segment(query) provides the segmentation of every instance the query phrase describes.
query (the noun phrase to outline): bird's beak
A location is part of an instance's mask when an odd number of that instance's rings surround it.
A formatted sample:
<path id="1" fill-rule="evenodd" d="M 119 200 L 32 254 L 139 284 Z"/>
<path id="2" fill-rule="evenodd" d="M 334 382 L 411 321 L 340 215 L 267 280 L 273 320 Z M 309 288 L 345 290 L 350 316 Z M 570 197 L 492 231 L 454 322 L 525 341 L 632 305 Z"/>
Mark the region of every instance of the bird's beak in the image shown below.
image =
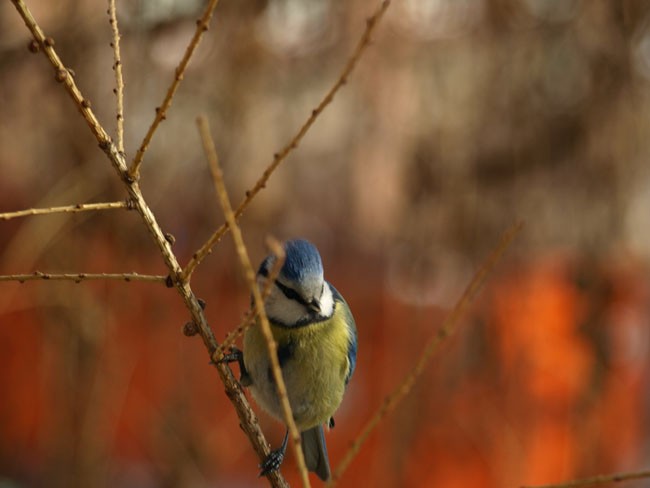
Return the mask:
<path id="1" fill-rule="evenodd" d="M 322 312 L 321 311 L 321 305 L 319 300 L 317 299 L 313 299 L 309 304 L 309 308 L 314 311 L 318 313 Z"/>

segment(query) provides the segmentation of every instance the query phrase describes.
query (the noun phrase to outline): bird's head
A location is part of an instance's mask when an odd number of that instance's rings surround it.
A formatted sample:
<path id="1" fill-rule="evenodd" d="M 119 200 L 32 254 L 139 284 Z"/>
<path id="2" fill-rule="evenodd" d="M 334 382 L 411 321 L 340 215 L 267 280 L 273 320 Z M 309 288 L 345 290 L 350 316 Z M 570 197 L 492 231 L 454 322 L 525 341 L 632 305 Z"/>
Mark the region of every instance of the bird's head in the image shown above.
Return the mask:
<path id="1" fill-rule="evenodd" d="M 333 314 L 333 299 L 331 290 L 328 284 L 324 279 L 323 267 L 320 255 L 316 247 L 308 241 L 299 239 L 287 241 L 284 246 L 286 258 L 280 272 L 272 285 L 271 291 L 265 303 L 267 313 L 270 319 L 288 326 L 300 325 L 306 322 L 327 318 Z M 272 254 L 262 262 L 258 271 L 258 282 L 262 286 L 267 280 L 276 259 Z"/>

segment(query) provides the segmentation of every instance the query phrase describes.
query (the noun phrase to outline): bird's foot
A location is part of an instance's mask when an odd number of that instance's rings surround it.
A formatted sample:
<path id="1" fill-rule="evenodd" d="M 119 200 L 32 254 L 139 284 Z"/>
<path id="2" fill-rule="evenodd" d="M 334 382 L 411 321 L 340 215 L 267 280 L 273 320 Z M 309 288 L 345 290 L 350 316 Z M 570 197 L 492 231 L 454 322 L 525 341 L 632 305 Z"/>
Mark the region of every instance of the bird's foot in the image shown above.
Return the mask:
<path id="1" fill-rule="evenodd" d="M 217 361 L 217 363 L 224 363 L 239 362 L 243 361 L 243 351 L 242 351 L 235 347 L 231 347 L 229 354 L 224 354 L 222 358 Z"/>
<path id="2" fill-rule="evenodd" d="M 237 362 L 240 368 L 240 373 L 241 371 L 239 382 L 241 386 L 247 387 L 252 384 L 252 380 L 245 366 L 244 359 L 244 355 L 242 351 L 235 347 L 230 347 L 230 353 L 222 355 L 224 356 L 216 362 L 217 364 Z"/>
<path id="3" fill-rule="evenodd" d="M 278 449 L 272 450 L 269 454 L 259 466 L 261 469 L 259 476 L 264 476 L 274 471 L 278 470 L 282 463 L 286 452 L 288 440 L 288 431 L 287 429 L 282 445 Z"/>

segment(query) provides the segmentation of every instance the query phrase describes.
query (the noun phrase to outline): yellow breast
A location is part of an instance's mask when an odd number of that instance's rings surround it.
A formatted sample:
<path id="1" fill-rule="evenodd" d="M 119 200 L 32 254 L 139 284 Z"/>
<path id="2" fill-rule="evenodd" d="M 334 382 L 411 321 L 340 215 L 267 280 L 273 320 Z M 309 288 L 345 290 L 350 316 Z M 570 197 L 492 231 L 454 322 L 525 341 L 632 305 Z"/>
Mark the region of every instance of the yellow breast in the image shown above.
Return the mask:
<path id="1" fill-rule="evenodd" d="M 282 371 L 294 417 L 300 430 L 305 430 L 328 421 L 341 403 L 345 387 L 345 380 L 350 366 L 347 355 L 350 339 L 350 331 L 346 323 L 341 303 L 337 301 L 332 317 L 324 321 L 296 328 L 290 328 L 272 325 L 272 331 L 279 349 L 290 353 L 283 362 Z M 244 362 L 253 382 L 251 390 L 255 399 L 262 407 L 277 418 L 282 419 L 282 413 L 270 370 L 266 344 L 258 323 L 247 331 L 244 340 Z"/>

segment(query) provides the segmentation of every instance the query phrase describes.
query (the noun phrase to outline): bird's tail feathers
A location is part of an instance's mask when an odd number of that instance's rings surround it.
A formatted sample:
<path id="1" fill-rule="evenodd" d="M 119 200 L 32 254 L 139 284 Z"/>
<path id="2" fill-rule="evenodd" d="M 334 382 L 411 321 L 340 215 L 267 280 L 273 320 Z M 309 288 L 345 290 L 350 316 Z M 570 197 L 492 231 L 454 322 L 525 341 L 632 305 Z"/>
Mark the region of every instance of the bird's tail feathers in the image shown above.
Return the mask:
<path id="1" fill-rule="evenodd" d="M 325 442 L 323 426 L 319 425 L 301 433 L 302 450 L 303 450 L 306 465 L 309 471 L 315 472 L 322 481 L 327 481 L 331 475 L 326 445 Z"/>

